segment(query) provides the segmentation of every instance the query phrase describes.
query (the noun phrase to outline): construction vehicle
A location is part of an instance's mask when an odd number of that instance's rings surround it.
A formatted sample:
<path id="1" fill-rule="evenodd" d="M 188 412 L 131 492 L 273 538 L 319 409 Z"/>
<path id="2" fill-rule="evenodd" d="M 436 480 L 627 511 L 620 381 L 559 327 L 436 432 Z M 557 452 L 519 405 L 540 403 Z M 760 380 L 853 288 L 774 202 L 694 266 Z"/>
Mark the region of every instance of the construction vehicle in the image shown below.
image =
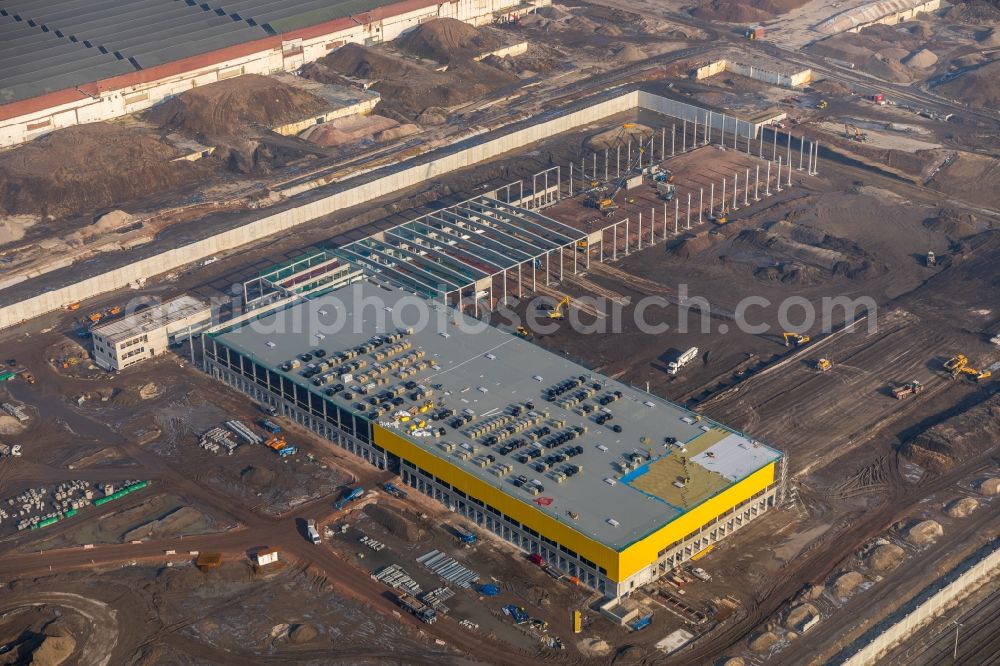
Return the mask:
<path id="1" fill-rule="evenodd" d="M 612 211 L 618 208 L 615 200 L 620 191 L 631 186 L 633 180 L 632 175 L 641 164 L 645 151 L 641 144 L 634 156 L 616 182 L 613 191 L 608 195 L 608 188 L 604 186 L 593 186 L 587 195 L 586 205 L 601 211 Z M 636 123 L 624 123 L 616 137 L 615 144 L 619 143 L 627 135 L 627 130 L 635 127 Z"/>
<path id="2" fill-rule="evenodd" d="M 937 261 L 935 253 L 932 251 L 928 251 L 926 255 L 925 261 L 926 267 L 933 267 L 937 265 Z"/>
<path id="3" fill-rule="evenodd" d="M 783 332 L 784 345 L 787 347 L 792 346 L 799 347 L 809 343 L 811 339 L 810 336 L 792 332 Z"/>
<path id="4" fill-rule="evenodd" d="M 351 490 L 343 497 L 334 504 L 335 509 L 340 510 L 344 508 L 349 503 L 361 497 L 364 493 L 364 489 L 362 487 L 358 487 Z"/>
<path id="5" fill-rule="evenodd" d="M 391 482 L 387 482 L 382 485 L 384 490 L 391 495 L 400 499 L 408 499 L 408 493 Z"/>
<path id="6" fill-rule="evenodd" d="M 266 431 L 273 435 L 277 434 L 281 432 L 281 426 L 267 419 L 261 419 L 258 424 Z"/>
<path id="7" fill-rule="evenodd" d="M 832 363 L 829 359 L 821 358 L 816 361 L 815 366 L 816 369 L 822 372 L 828 372 L 832 367 Z"/>
<path id="8" fill-rule="evenodd" d="M 965 364 L 953 373 L 953 377 L 957 377 L 961 375 L 965 375 L 978 382 L 986 379 L 993 375 L 989 369 L 980 370 Z"/>
<path id="9" fill-rule="evenodd" d="M 287 445 L 276 451 L 280 457 L 287 457 L 296 453 L 297 453 L 297 447 L 291 445 Z"/>
<path id="10" fill-rule="evenodd" d="M 556 304 L 552 310 L 548 312 L 547 316 L 551 319 L 561 320 L 564 319 L 564 315 L 563 308 L 568 305 L 570 301 L 570 297 L 566 295 Z"/>
<path id="11" fill-rule="evenodd" d="M 81 305 L 79 302 L 74 302 L 67 305 L 66 308 L 69 311 L 76 311 L 80 309 Z"/>
<path id="12" fill-rule="evenodd" d="M 17 377 L 17 373 L 12 371 L 9 371 L 0 373 L 0 382 L 11 381 Z"/>
<path id="13" fill-rule="evenodd" d="M 531 334 L 529 330 L 521 325 L 516 328 L 515 334 L 516 336 L 526 340 L 531 338 Z"/>
<path id="14" fill-rule="evenodd" d="M 845 123 L 845 137 L 858 142 L 866 142 L 870 139 L 867 134 L 862 132 L 859 128 L 849 123 Z"/>
<path id="15" fill-rule="evenodd" d="M 651 168 L 651 174 L 654 182 L 659 183 L 665 183 L 669 184 L 674 183 L 674 174 L 669 170 L 662 169 L 657 166 L 655 166 Z"/>
<path id="16" fill-rule="evenodd" d="M 676 186 L 669 182 L 656 182 L 656 188 L 659 198 L 665 201 L 672 201 L 676 195 Z"/>
<path id="17" fill-rule="evenodd" d="M 87 319 L 94 324 L 100 322 L 104 315 L 102 312 L 94 312 L 88 315 Z"/>
<path id="18" fill-rule="evenodd" d="M 316 521 L 313 519 L 307 519 L 307 536 L 310 541 L 314 544 L 319 545 L 321 542 L 320 536 L 316 526 Z"/>
<path id="19" fill-rule="evenodd" d="M 422 622 L 429 624 L 436 622 L 437 618 L 435 610 L 429 606 L 410 595 L 402 592 L 395 593 L 397 602 L 400 606 L 413 615 Z"/>
<path id="20" fill-rule="evenodd" d="M 964 354 L 959 354 L 945 361 L 943 365 L 944 369 L 950 372 L 955 373 L 959 372 L 961 368 L 965 367 L 968 363 L 968 359 Z"/>
<path id="21" fill-rule="evenodd" d="M 911 395 L 917 394 L 923 391 L 924 387 L 920 382 L 915 380 L 892 388 L 892 396 L 898 400 L 903 399 Z"/>
<path id="22" fill-rule="evenodd" d="M 874 103 L 877 105 L 886 105 L 886 101 L 884 95 L 880 93 L 864 95 L 865 99 Z"/>
<path id="23" fill-rule="evenodd" d="M 828 103 L 825 99 L 821 99 L 816 105 L 815 109 L 822 110 L 828 108 Z"/>
<path id="24" fill-rule="evenodd" d="M 731 210 L 726 206 L 719 215 L 711 218 L 714 223 L 718 225 L 724 225 L 728 223 L 728 216 Z"/>
<path id="25" fill-rule="evenodd" d="M 579 252 L 586 252 L 589 246 L 589 242 L 587 239 L 583 239 L 576 242 L 576 250 Z"/>
<path id="26" fill-rule="evenodd" d="M 284 437 L 280 435 L 274 435 L 265 442 L 265 445 L 275 451 L 278 451 L 288 445 Z"/>
<path id="27" fill-rule="evenodd" d="M 670 375 L 675 376 L 678 374 L 679 370 L 696 358 L 699 352 L 698 347 L 691 347 L 680 355 L 673 361 L 669 362 L 667 370 Z"/>
<path id="28" fill-rule="evenodd" d="M 29 384 L 36 384 L 36 379 L 32 373 L 25 369 L 26 370 L 22 370 L 18 373 L 23 380 Z"/>
<path id="29" fill-rule="evenodd" d="M 122 313 L 123 308 L 117 305 L 110 308 L 106 311 L 106 316 L 115 316 Z"/>
<path id="30" fill-rule="evenodd" d="M 458 525 L 453 525 L 452 528 L 457 538 L 464 544 L 473 544 L 477 542 L 477 538 L 476 534 Z"/>

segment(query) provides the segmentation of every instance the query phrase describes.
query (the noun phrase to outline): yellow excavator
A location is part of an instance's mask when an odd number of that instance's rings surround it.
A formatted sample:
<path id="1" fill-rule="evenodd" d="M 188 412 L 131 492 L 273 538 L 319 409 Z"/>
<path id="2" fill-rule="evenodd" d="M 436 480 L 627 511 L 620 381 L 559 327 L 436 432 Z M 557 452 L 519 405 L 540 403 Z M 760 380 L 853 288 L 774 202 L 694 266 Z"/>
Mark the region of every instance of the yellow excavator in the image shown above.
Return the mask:
<path id="1" fill-rule="evenodd" d="M 570 298 L 567 294 L 560 300 L 552 310 L 548 311 L 548 318 L 553 319 L 560 320 L 564 319 L 564 315 L 563 308 L 569 304 Z"/>
<path id="2" fill-rule="evenodd" d="M 518 326 L 515 332 L 517 336 L 523 339 L 530 339 L 531 337 L 530 331 L 526 328 L 522 326 Z"/>
<path id="3" fill-rule="evenodd" d="M 858 142 L 868 142 L 868 135 L 852 124 L 848 123 L 845 123 L 845 137 Z"/>
<path id="4" fill-rule="evenodd" d="M 730 213 L 730 209 L 726 206 L 719 215 L 712 218 L 713 222 L 718 225 L 724 225 L 728 223 L 728 217 Z"/>
<path id="5" fill-rule="evenodd" d="M 792 346 L 799 347 L 809 343 L 811 339 L 810 336 L 791 332 L 784 332 L 783 337 L 784 343 L 786 347 Z"/>
<path id="6" fill-rule="evenodd" d="M 959 354 L 944 363 L 943 367 L 950 372 L 953 378 L 965 375 L 971 378 L 975 381 L 981 381 L 992 376 L 992 372 L 988 369 L 981 370 L 970 366 L 968 358 L 963 354 Z"/>

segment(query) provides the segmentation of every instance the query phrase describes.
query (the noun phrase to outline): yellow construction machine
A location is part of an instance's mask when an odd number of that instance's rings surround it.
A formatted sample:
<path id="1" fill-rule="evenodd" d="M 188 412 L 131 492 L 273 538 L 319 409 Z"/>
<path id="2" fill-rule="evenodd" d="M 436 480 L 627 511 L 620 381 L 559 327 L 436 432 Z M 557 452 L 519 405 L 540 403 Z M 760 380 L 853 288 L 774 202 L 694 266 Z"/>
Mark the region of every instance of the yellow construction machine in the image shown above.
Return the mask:
<path id="1" fill-rule="evenodd" d="M 968 364 L 968 359 L 964 354 L 959 354 L 944 362 L 943 366 L 945 370 L 954 373 L 958 372 Z"/>
<path id="2" fill-rule="evenodd" d="M 531 335 L 528 329 L 522 326 L 518 326 L 516 330 L 515 334 L 519 337 L 526 340 L 531 338 Z"/>
<path id="3" fill-rule="evenodd" d="M 811 338 L 809 336 L 792 332 L 783 332 L 783 339 L 786 347 L 793 346 L 797 347 L 802 346 L 810 342 Z"/>
<path id="4" fill-rule="evenodd" d="M 561 320 L 564 319 L 564 315 L 563 308 L 569 304 L 570 298 L 567 294 L 558 302 L 552 310 L 548 312 L 547 316 L 551 319 Z"/>
<path id="5" fill-rule="evenodd" d="M 728 223 L 728 216 L 730 213 L 730 209 L 726 206 L 719 215 L 712 218 L 712 221 L 716 224 L 720 225 L 724 225 Z"/>
<path id="6" fill-rule="evenodd" d="M 945 370 L 949 371 L 954 378 L 964 375 L 969 377 L 975 381 L 982 381 L 992 376 L 992 372 L 988 369 L 981 370 L 969 365 L 969 359 L 963 354 L 959 354 L 944 362 L 943 366 Z"/>
<path id="7" fill-rule="evenodd" d="M 821 372 L 825 372 L 829 371 L 832 367 L 832 363 L 829 359 L 821 358 L 816 361 L 815 365 L 815 369 Z"/>

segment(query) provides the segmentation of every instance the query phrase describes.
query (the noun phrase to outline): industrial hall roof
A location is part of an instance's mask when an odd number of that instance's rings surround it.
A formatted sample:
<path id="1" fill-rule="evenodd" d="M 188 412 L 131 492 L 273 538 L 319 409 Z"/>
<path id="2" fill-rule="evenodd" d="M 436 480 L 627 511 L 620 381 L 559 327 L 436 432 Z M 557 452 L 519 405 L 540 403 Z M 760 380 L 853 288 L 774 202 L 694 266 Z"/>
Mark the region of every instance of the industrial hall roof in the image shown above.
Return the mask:
<path id="1" fill-rule="evenodd" d="M 268 37 L 285 31 L 359 14 L 394 3 L 390 0 L 281 0 L 209 0 L 199 3 L 187 0 L 0 0 L 0 105 L 79 86 Z"/>

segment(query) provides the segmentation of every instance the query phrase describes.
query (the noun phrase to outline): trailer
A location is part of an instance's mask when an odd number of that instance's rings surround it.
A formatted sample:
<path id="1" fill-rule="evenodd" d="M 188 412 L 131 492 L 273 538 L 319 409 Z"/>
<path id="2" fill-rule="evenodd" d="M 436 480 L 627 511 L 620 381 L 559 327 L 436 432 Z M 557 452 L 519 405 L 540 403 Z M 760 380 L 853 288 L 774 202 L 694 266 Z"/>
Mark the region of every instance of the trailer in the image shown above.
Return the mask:
<path id="1" fill-rule="evenodd" d="M 526 624 L 530 618 L 528 614 L 524 610 L 524 609 L 512 604 L 503 607 L 503 612 L 512 618 L 515 624 L 518 625 Z"/>
<path id="2" fill-rule="evenodd" d="M 408 493 L 394 484 L 390 482 L 386 482 L 383 486 L 383 488 L 386 492 L 395 497 L 402 499 L 408 499 Z"/>
<path id="3" fill-rule="evenodd" d="M 697 357 L 699 352 L 698 347 L 691 347 L 677 357 L 677 359 L 668 363 L 668 374 L 673 376 L 677 375 L 680 369 L 681 369 Z"/>
<path id="4" fill-rule="evenodd" d="M 278 434 L 282 431 L 281 426 L 268 419 L 261 419 L 258 423 L 262 429 L 271 434 L 274 435 Z"/>
<path id="5" fill-rule="evenodd" d="M 462 543 L 469 544 L 473 544 L 477 542 L 477 538 L 476 534 L 458 525 L 451 525 L 457 537 Z"/>
<path id="6" fill-rule="evenodd" d="M 298 450 L 296 446 L 288 445 L 276 451 L 280 457 L 286 457 L 295 454 Z"/>
<path id="7" fill-rule="evenodd" d="M 396 599 L 398 604 L 421 621 L 428 624 L 434 623 L 437 619 L 437 615 L 434 609 L 410 595 L 405 593 L 396 593 Z"/>
<path id="8" fill-rule="evenodd" d="M 343 497 L 335 503 L 335 509 L 339 510 L 344 508 L 349 503 L 359 498 L 364 494 L 364 490 L 362 487 L 358 487 L 351 490 Z"/>

